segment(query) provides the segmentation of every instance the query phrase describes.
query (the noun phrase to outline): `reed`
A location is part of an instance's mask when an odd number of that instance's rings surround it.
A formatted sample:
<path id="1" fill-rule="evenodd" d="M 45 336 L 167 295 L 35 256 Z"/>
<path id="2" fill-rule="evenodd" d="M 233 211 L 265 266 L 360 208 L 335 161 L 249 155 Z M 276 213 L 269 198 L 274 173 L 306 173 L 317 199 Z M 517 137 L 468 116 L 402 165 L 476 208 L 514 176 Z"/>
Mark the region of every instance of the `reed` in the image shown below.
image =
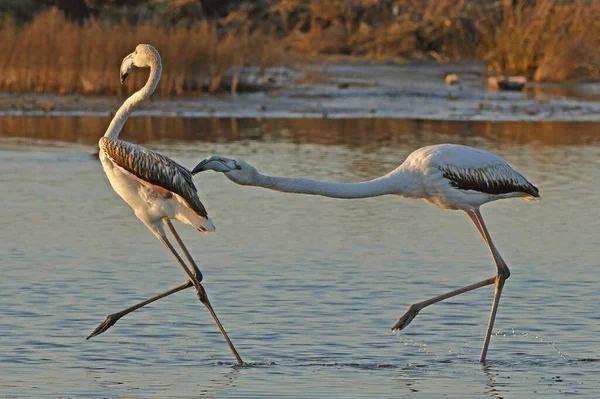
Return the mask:
<path id="1" fill-rule="evenodd" d="M 246 64 L 265 66 L 279 58 L 281 47 L 268 38 L 263 40 L 261 31 L 245 29 L 219 32 L 215 22 L 201 20 L 189 25 L 166 26 L 158 21 L 149 21 L 135 27 L 125 22 L 111 24 L 93 19 L 81 25 L 67 20 L 56 8 L 40 14 L 29 24 L 19 28 L 11 19 L 5 19 L 0 28 L 0 51 L 7 57 L 0 57 L 0 90 L 72 93 L 77 92 L 87 94 L 120 94 L 125 91 L 130 92 L 143 85 L 147 77 L 142 72 L 130 75 L 131 82 L 124 86 L 119 85 L 118 68 L 123 57 L 129 53 L 140 43 L 151 43 L 159 50 L 163 59 L 163 75 L 158 91 L 161 95 L 178 95 L 206 90 L 214 92 L 229 86 L 224 80 L 227 73 L 240 70 Z"/>
<path id="2" fill-rule="evenodd" d="M 187 21 L 174 24 L 166 20 L 145 20 L 135 25 L 125 21 L 91 19 L 81 24 L 69 21 L 56 8 L 36 15 L 30 22 L 19 26 L 6 15 L 0 19 L 0 67 L 0 90 L 98 94 L 122 94 L 142 85 L 146 77 L 143 73 L 131 74 L 130 82 L 122 88 L 117 77 L 119 62 L 139 43 L 151 43 L 162 53 L 164 65 L 163 78 L 157 92 L 164 96 L 238 89 L 247 65 L 263 67 L 310 56 L 318 60 L 329 55 L 338 55 L 379 60 L 422 59 L 445 61 L 478 59 L 490 70 L 526 75 L 536 80 L 562 80 L 585 76 L 597 76 L 600 66 L 600 2 L 581 0 L 391 0 L 277 0 L 264 3 L 265 10 L 240 6 L 221 19 Z"/>
<path id="3" fill-rule="evenodd" d="M 508 1 L 496 4 L 496 11 L 487 15 L 481 15 L 477 21 L 479 36 L 477 55 L 490 70 L 501 71 L 531 76 L 534 80 L 563 80 L 585 76 L 596 76 L 600 65 L 600 3 L 592 1 L 573 1 L 569 2 L 553 0 L 520 0 L 515 3 Z"/>
<path id="4" fill-rule="evenodd" d="M 443 60 L 455 60 L 471 53 L 468 45 L 474 42 L 474 20 L 476 8 L 488 8 L 484 6 L 475 7 L 476 2 L 461 0 L 400 0 L 384 2 L 375 0 L 315 0 L 307 2 L 300 0 L 279 1 L 273 11 L 279 16 L 290 33 L 289 42 L 291 51 L 303 54 L 345 54 L 375 59 L 419 58 L 427 57 Z M 296 20 L 296 24 L 291 24 L 289 20 Z"/>
<path id="5" fill-rule="evenodd" d="M 431 58 L 441 61 L 455 61 L 465 59 L 476 59 L 482 62 L 488 70 L 526 75 L 535 80 L 564 80 L 584 76 L 597 76 L 600 65 L 600 2 L 581 0 L 498 0 L 494 1 L 448 0 L 399 0 L 387 2 L 372 0 L 281 0 L 273 10 L 278 15 L 289 34 L 290 50 L 296 53 L 309 55 L 330 54 L 344 54 L 374 59 Z"/>

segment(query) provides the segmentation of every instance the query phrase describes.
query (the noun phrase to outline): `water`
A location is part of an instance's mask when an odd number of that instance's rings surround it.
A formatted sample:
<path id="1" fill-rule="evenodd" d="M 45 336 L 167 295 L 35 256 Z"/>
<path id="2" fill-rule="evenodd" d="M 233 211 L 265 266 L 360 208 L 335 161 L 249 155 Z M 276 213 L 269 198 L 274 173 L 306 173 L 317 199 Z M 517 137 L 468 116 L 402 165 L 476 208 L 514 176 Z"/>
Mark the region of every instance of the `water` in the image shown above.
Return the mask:
<path id="1" fill-rule="evenodd" d="M 205 286 L 216 311 L 247 365 L 238 368 L 214 324 L 191 290 L 174 295 L 122 319 L 109 332 L 86 342 L 85 337 L 109 314 L 185 281 L 183 273 L 168 253 L 110 188 L 95 156 L 96 142 L 107 124 L 107 118 L 0 118 L 0 162 L 2 195 L 0 242 L 2 275 L 0 291 L 0 396 L 6 398 L 54 398 L 331 397 L 500 398 L 592 396 L 600 395 L 599 274 L 600 133 L 594 123 L 462 123 L 389 120 L 288 120 L 132 119 L 122 137 L 155 148 L 191 168 L 204 157 L 215 154 L 248 160 L 264 173 L 348 182 L 371 178 L 395 168 L 411 150 L 432 143 L 453 142 L 476 146 L 502 156 L 541 189 L 542 202 L 500 201 L 482 208 L 494 240 L 513 272 L 504 289 L 486 366 L 477 362 L 494 290 L 489 287 L 426 308 L 402 334 L 388 331 L 409 304 L 494 275 L 495 268 L 485 245 L 465 214 L 438 209 L 423 202 L 389 197 L 347 201 L 289 195 L 233 185 L 223 175 L 207 172 L 195 178 L 203 201 L 217 226 L 217 234 L 203 235 L 185 225 L 176 226 L 205 275 Z"/>

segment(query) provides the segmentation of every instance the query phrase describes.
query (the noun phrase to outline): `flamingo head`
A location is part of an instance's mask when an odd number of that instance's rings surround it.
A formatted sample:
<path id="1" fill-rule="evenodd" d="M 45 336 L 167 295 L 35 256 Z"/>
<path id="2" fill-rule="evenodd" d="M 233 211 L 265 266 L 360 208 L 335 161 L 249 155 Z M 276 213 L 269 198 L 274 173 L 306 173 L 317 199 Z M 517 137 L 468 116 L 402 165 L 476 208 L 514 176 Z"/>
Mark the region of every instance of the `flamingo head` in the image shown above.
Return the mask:
<path id="1" fill-rule="evenodd" d="M 156 63 L 160 64 L 160 56 L 157 50 L 152 46 L 148 44 L 139 44 L 136 48 L 134 52 L 126 56 L 123 60 L 120 67 L 120 80 L 122 85 L 131 71 L 135 67 L 148 67 Z"/>
<path id="2" fill-rule="evenodd" d="M 256 168 L 244 161 L 240 160 L 236 160 L 214 155 L 202 161 L 193 169 L 192 174 L 194 174 L 208 170 L 211 170 L 224 173 L 231 181 L 241 185 L 253 185 L 259 174 Z"/>

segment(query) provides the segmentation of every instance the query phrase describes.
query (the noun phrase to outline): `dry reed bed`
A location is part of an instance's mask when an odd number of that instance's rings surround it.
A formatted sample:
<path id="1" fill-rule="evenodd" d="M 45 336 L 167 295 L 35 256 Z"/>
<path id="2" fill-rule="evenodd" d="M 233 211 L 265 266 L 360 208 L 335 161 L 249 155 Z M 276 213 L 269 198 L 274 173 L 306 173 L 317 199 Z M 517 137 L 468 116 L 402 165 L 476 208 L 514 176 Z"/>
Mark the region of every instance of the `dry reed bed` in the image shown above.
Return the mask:
<path id="1" fill-rule="evenodd" d="M 176 95 L 202 91 L 235 90 L 240 71 L 244 65 L 266 66 L 281 62 L 284 56 L 320 57 L 332 54 L 382 60 L 405 58 L 425 58 L 449 61 L 475 58 L 481 60 L 489 70 L 526 75 L 537 80 L 560 80 L 597 75 L 600 65 L 600 1 L 519 0 L 515 1 L 427 0 L 278 0 L 256 18 L 244 6 L 219 21 L 197 21 L 190 25 L 167 26 L 157 21 L 146 22 L 135 27 L 123 22 L 117 24 L 93 20 L 81 25 L 67 21 L 60 12 L 53 10 L 39 15 L 29 24 L 19 28 L 6 17 L 0 26 L 0 53 L 6 55 L 0 59 L 0 90 L 75 92 L 94 94 L 123 92 L 117 77 L 119 62 L 139 43 L 145 42 L 154 44 L 163 55 L 164 75 L 158 91 L 163 95 Z M 126 86 L 128 91 L 143 84 L 146 74 L 138 73 L 129 78 L 134 81 Z"/>
<path id="2" fill-rule="evenodd" d="M 258 31 L 250 32 L 248 28 L 242 28 L 229 32 L 218 32 L 215 23 L 200 20 L 189 26 L 165 26 L 157 22 L 148 22 L 135 28 L 126 23 L 106 24 L 94 19 L 82 25 L 68 21 L 56 8 L 49 12 L 41 14 L 30 23 L 21 28 L 17 27 L 9 20 L 4 22 L 0 28 L 0 53 L 6 55 L 0 58 L 0 90 L 19 91 L 53 91 L 63 93 L 78 92 L 88 94 L 120 93 L 124 90 L 130 91 L 144 84 L 148 74 L 135 73 L 130 76 L 131 82 L 123 87 L 119 84 L 118 68 L 123 57 L 131 52 L 138 43 L 151 43 L 159 50 L 163 59 L 163 76 L 158 89 L 161 95 L 177 95 L 205 90 L 213 92 L 223 88 L 225 74 L 229 72 L 234 76 L 230 84 L 236 85 L 236 75 L 244 64 L 264 66 L 272 62 L 278 54 L 278 44 Z"/>
<path id="3" fill-rule="evenodd" d="M 518 6 L 511 6 L 505 1 L 503 6 L 498 4 L 498 11 L 488 16 L 482 16 L 476 21 L 480 37 L 477 49 L 477 55 L 490 70 L 499 70 L 528 75 L 535 80 L 553 80 L 558 81 L 587 76 L 597 77 L 600 66 L 600 2 L 580 0 L 570 1 L 544 0 L 530 1 L 522 1 Z"/>
<path id="4" fill-rule="evenodd" d="M 585 76 L 596 76 L 600 65 L 600 2 L 583 0 L 506 0 L 486 1 L 464 0 L 399 0 L 384 2 L 375 0 L 281 0 L 273 10 L 282 20 L 282 25 L 288 29 L 290 50 L 304 54 L 346 54 L 375 59 L 431 57 L 441 61 L 455 61 L 465 59 L 480 59 L 489 70 L 525 75 L 536 80 L 562 80 Z"/>

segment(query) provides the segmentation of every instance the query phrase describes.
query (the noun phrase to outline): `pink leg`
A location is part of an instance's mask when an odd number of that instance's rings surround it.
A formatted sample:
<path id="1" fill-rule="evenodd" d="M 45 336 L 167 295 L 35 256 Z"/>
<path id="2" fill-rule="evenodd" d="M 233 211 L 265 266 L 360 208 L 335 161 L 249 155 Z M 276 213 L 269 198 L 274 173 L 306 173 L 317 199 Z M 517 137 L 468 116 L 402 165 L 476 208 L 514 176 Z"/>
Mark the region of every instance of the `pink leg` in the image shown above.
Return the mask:
<path id="1" fill-rule="evenodd" d="M 240 365 L 244 364 L 242 360 L 227 334 L 212 307 L 208 299 L 207 293 L 201 284 L 197 280 L 194 274 L 190 270 L 174 248 L 168 240 L 164 232 L 157 230 L 152 230 L 155 234 L 171 252 L 192 283 L 196 287 L 197 295 L 202 304 L 204 304 L 224 338 L 226 342 L 233 354 L 238 364 Z"/>
<path id="2" fill-rule="evenodd" d="M 98 326 L 86 339 L 89 339 L 105 332 L 115 324 L 119 319 L 128 314 L 155 301 L 180 291 L 195 286 L 191 279 L 176 287 L 141 302 L 119 312 L 114 313 L 106 317 L 105 321 Z M 182 250 L 193 270 L 194 275 L 198 283 L 202 281 L 203 276 L 181 239 L 170 220 L 166 219 L 165 223 L 170 230 L 178 244 Z"/>
<path id="3" fill-rule="evenodd" d="M 192 268 L 197 281 L 200 282 L 203 280 L 203 276 L 189 252 L 169 219 L 165 219 L 165 223 L 171 232 Z"/>
<path id="4" fill-rule="evenodd" d="M 193 260 L 170 221 L 166 218 L 164 221 L 173 234 L 175 238 L 191 265 L 194 272 L 190 271 L 188 267 L 168 240 L 162 229 L 147 225 L 160 241 L 168 248 L 188 277 L 189 280 L 172 289 L 141 302 L 120 312 L 108 316 L 105 321 L 92 332 L 87 338 L 88 339 L 100 334 L 106 331 L 122 317 L 148 304 L 172 294 L 188 288 L 192 286 L 196 288 L 198 298 L 206 307 L 224 338 L 239 365 L 244 364 L 242 360 L 223 327 L 210 303 L 206 292 L 203 286 L 199 282 L 202 278 L 202 274 Z"/>
<path id="5" fill-rule="evenodd" d="M 493 302 L 487 329 L 482 350 L 480 357 L 480 362 L 485 362 L 486 357 L 490 341 L 494 323 L 498 307 L 502 290 L 506 279 L 510 277 L 510 272 L 506 264 L 500 255 L 493 243 L 484 222 L 479 209 L 466 211 L 488 245 L 489 248 L 492 253 L 497 269 L 497 275 L 495 279 L 495 290 Z"/>
<path id="6" fill-rule="evenodd" d="M 398 331 L 407 327 L 410 323 L 422 309 L 433 304 L 460 294 L 468 292 L 488 285 L 495 284 L 495 294 L 492 309 L 482 352 L 479 360 L 484 363 L 489 344 L 502 289 L 504 285 L 505 280 L 510 276 L 510 272 L 506 264 L 495 247 L 488 232 L 479 210 L 470 210 L 465 213 L 467 213 L 482 236 L 492 253 L 498 272 L 496 276 L 487 279 L 449 292 L 421 302 L 411 305 L 399 319 L 392 328 L 393 331 Z"/>
<path id="7" fill-rule="evenodd" d="M 139 303 L 121 311 L 110 315 L 106 317 L 105 321 L 98 326 L 86 339 L 89 339 L 94 337 L 105 332 L 115 324 L 119 319 L 128 314 L 155 301 L 180 291 L 195 286 L 190 279 L 180 285 L 153 297 L 143 301 Z"/>
<path id="8" fill-rule="evenodd" d="M 489 285 L 494 284 L 496 280 L 496 276 L 483 280 L 483 281 L 466 286 L 432 298 L 418 303 L 412 304 L 398 320 L 392 328 L 392 331 L 399 331 L 407 327 L 422 309 L 433 304 L 460 294 L 464 293 Z"/>

